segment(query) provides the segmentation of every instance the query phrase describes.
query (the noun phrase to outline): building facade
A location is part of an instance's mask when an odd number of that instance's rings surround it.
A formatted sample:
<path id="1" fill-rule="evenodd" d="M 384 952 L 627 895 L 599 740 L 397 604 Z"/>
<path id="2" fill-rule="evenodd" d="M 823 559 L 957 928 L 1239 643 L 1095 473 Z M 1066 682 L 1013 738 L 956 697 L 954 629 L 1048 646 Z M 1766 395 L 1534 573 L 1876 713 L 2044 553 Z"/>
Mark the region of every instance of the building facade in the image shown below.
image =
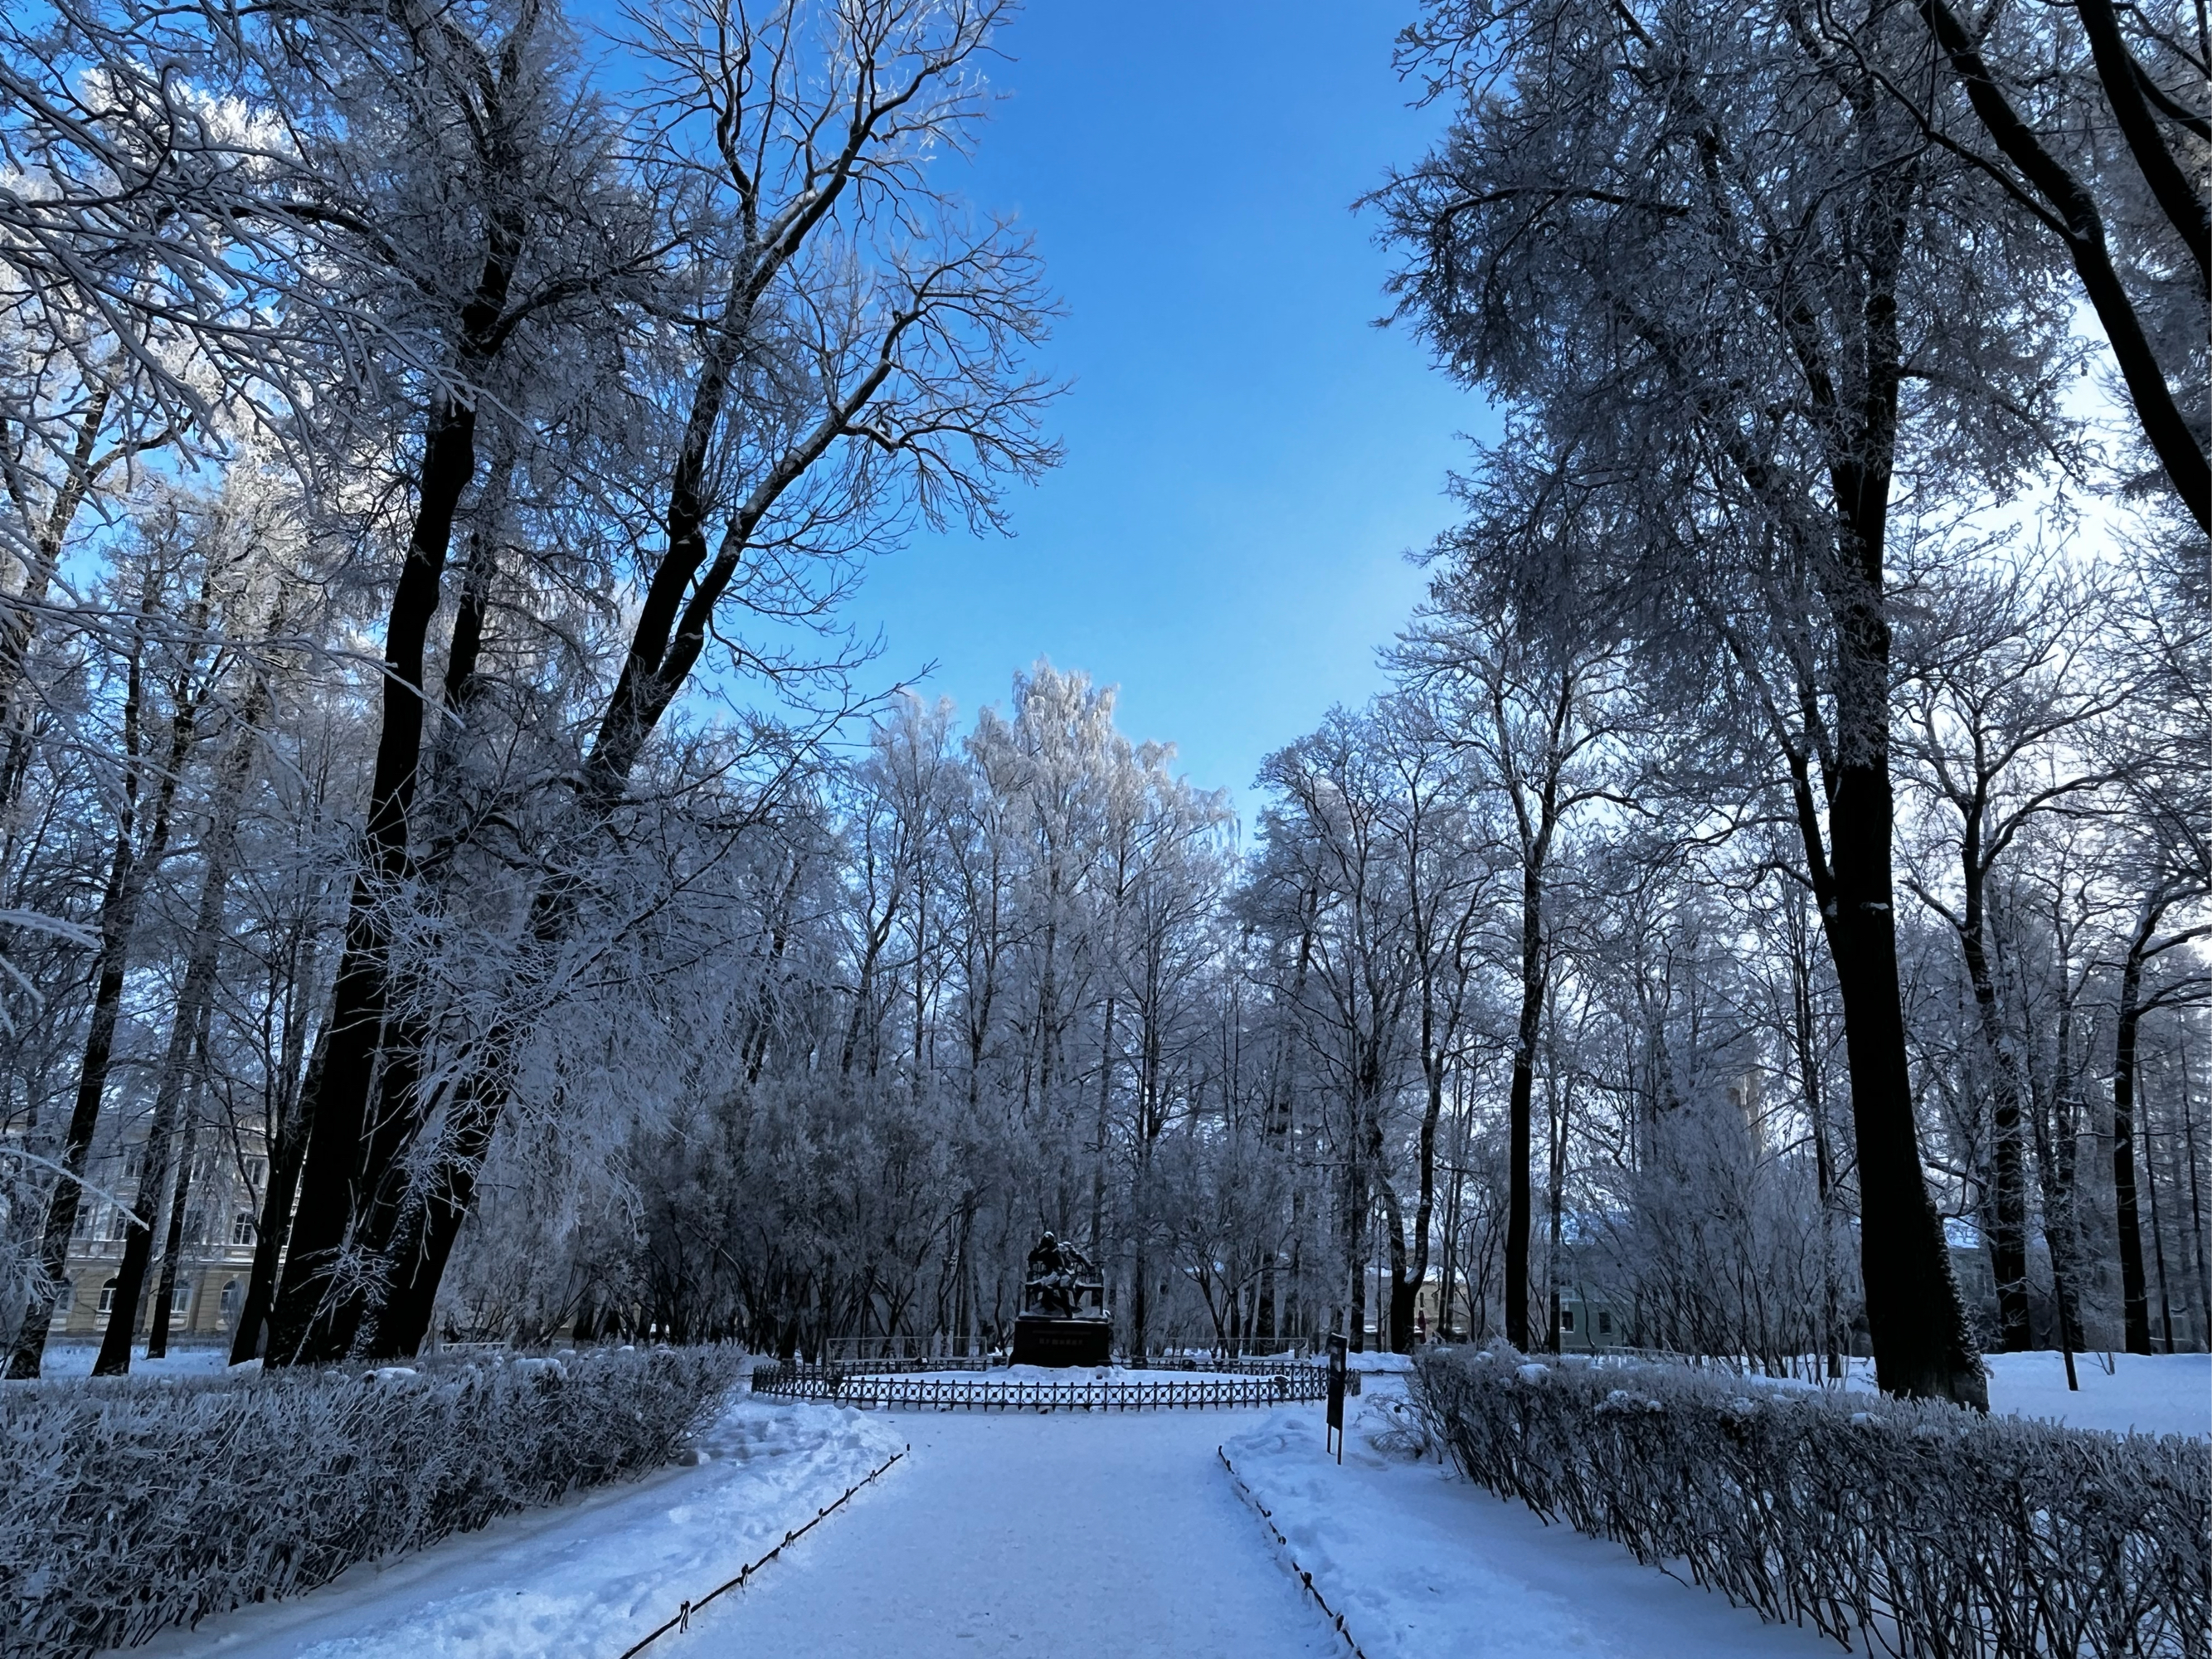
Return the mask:
<path id="1" fill-rule="evenodd" d="M 268 1176 L 265 1148 L 257 1127 L 237 1135 L 208 1136 L 192 1153 L 193 1165 L 185 1199 L 175 1286 L 167 1316 L 170 1340 L 228 1339 L 243 1304 L 253 1255 L 260 1195 Z M 49 1340 L 85 1340 L 103 1336 L 113 1316 L 113 1294 L 125 1246 L 127 1222 L 120 1205 L 88 1194 L 80 1211 L 64 1272 L 69 1291 L 56 1307 Z M 95 1160 L 91 1179 L 111 1193 L 136 1195 L 143 1173 L 143 1146 L 140 1142 Z M 166 1214 L 156 1218 L 144 1297 L 135 1334 L 143 1340 L 151 1328 L 168 1223 Z"/>

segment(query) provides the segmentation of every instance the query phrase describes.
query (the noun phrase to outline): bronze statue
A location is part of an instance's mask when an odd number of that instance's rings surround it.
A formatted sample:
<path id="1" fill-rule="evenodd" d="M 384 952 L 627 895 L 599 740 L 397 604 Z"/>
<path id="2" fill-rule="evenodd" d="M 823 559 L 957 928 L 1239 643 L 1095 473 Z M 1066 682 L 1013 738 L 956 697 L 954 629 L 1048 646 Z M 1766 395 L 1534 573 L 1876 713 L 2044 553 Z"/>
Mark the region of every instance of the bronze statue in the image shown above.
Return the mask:
<path id="1" fill-rule="evenodd" d="M 1047 1231 L 1027 1257 L 1021 1309 L 1016 1321 L 1015 1361 L 1048 1364 L 1102 1364 L 1107 1363 L 1111 1332 L 1102 1274 L 1085 1251 Z"/>

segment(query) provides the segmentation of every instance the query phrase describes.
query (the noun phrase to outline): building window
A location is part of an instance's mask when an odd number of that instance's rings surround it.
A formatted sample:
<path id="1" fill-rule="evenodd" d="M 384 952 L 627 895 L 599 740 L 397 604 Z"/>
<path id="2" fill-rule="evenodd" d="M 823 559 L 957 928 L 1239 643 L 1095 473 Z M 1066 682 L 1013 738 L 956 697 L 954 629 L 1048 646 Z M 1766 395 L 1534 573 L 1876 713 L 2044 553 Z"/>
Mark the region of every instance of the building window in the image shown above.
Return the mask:
<path id="1" fill-rule="evenodd" d="M 99 1294 L 97 1310 L 101 1316 L 112 1313 L 113 1301 L 118 1281 L 115 1278 L 110 1278 L 104 1282 Z"/>
<path id="2" fill-rule="evenodd" d="M 198 1243 L 205 1242 L 207 1225 L 205 1212 L 202 1209 L 194 1208 L 186 1210 L 182 1231 L 183 1241 Z"/>
<path id="3" fill-rule="evenodd" d="M 58 1284 L 57 1297 L 51 1318 L 53 1324 L 59 1325 L 64 1323 L 73 1310 L 75 1288 L 70 1281 L 64 1279 Z"/>
<path id="4" fill-rule="evenodd" d="M 251 1212 L 240 1211 L 235 1213 L 231 1235 L 231 1243 L 234 1246 L 248 1246 L 255 1242 L 255 1218 Z"/>
<path id="5" fill-rule="evenodd" d="M 1611 1334 L 1613 1330 L 1613 1320 L 1609 1311 L 1601 1310 L 1597 1316 L 1597 1326 L 1600 1334 Z"/>
<path id="6" fill-rule="evenodd" d="M 130 1225 L 130 1215 L 120 1205 L 109 1206 L 103 1218 L 103 1225 L 100 1236 L 108 1243 L 127 1239 Z"/>
<path id="7" fill-rule="evenodd" d="M 1564 1332 L 1572 1333 L 1576 1328 L 1575 1314 L 1572 1309 L 1563 1309 L 1560 1316 L 1561 1328 Z"/>
<path id="8" fill-rule="evenodd" d="M 257 1158 L 245 1160 L 244 1170 L 247 1184 L 257 1194 L 261 1190 L 266 1177 L 268 1165 L 265 1159 Z"/>
<path id="9" fill-rule="evenodd" d="M 242 1303 L 242 1289 L 239 1279 L 232 1279 L 226 1281 L 220 1294 L 219 1307 L 222 1318 L 226 1323 L 234 1325 Z"/>
<path id="10" fill-rule="evenodd" d="M 143 1179 L 146 1158 L 145 1149 L 143 1145 L 128 1149 L 124 1162 L 124 1177 L 126 1182 Z"/>
<path id="11" fill-rule="evenodd" d="M 179 1279 L 173 1286 L 171 1302 L 171 1315 L 173 1319 L 185 1316 L 189 1312 L 191 1297 L 191 1286 L 189 1281 Z"/>

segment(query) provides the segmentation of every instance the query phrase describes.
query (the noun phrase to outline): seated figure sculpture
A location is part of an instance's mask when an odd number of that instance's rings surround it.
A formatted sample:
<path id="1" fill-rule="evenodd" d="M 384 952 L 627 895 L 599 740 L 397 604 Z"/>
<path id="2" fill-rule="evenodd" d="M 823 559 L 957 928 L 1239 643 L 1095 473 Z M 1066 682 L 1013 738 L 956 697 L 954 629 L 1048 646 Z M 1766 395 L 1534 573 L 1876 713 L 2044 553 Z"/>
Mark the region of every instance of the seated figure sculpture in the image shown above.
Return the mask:
<path id="1" fill-rule="evenodd" d="M 1085 1251 L 1047 1231 L 1027 1257 L 1020 1312 L 1016 1320 L 1014 1362 L 1057 1365 L 1105 1364 L 1110 1346 L 1111 1325 L 1104 1299 L 1103 1277 Z"/>
<path id="2" fill-rule="evenodd" d="M 1048 1230 L 1028 1256 L 1024 1284 L 1024 1311 L 1031 1301 L 1040 1299 L 1046 1288 L 1052 1285 L 1062 1271 L 1063 1257 L 1061 1247 L 1053 1233 Z M 1032 1297 L 1026 1293 L 1033 1290 L 1040 1292 L 1040 1297 Z M 1058 1311 L 1041 1307 L 1037 1311 Z"/>

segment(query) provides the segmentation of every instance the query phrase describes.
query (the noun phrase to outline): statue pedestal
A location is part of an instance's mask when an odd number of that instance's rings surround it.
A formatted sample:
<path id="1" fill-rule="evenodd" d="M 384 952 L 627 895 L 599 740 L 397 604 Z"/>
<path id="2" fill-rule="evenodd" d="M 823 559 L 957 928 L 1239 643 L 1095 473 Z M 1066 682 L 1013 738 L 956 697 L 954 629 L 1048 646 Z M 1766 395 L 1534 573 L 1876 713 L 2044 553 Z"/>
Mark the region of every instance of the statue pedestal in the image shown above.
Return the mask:
<path id="1" fill-rule="evenodd" d="M 1110 1320 L 1023 1314 L 1016 1317 L 1011 1363 L 1049 1367 L 1099 1367 L 1109 1364 L 1112 1328 Z"/>

